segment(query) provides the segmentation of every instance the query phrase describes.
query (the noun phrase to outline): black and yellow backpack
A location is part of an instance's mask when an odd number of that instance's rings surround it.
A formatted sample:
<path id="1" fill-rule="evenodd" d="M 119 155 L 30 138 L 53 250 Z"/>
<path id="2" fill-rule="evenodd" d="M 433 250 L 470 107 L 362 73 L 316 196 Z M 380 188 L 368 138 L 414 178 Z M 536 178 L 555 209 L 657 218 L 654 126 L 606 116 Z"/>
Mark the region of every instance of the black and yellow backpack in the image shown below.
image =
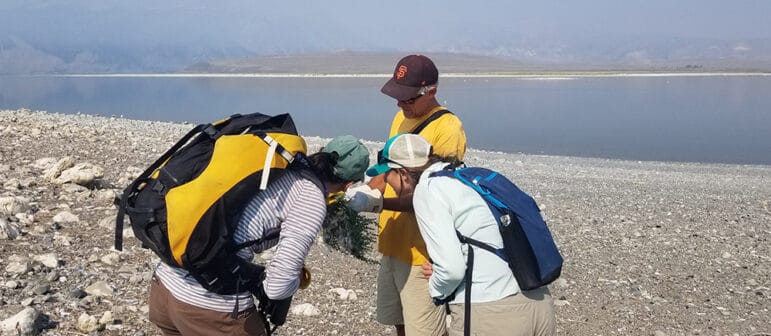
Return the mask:
<path id="1" fill-rule="evenodd" d="M 255 113 L 246 115 L 235 115 L 214 123 L 197 125 L 131 183 L 116 202 L 119 208 L 116 220 L 115 248 L 121 251 L 124 216 L 128 215 L 134 233 L 144 247 L 151 249 L 168 265 L 185 269 L 207 290 L 220 294 L 231 294 L 248 290 L 254 292 L 261 283 L 264 268 L 241 259 L 234 253 L 239 249 L 278 237 L 278 231 L 259 240 L 236 245 L 232 238 L 239 217 L 250 198 L 295 165 L 308 172 L 305 141 L 298 134 L 289 114 L 271 116 Z"/>

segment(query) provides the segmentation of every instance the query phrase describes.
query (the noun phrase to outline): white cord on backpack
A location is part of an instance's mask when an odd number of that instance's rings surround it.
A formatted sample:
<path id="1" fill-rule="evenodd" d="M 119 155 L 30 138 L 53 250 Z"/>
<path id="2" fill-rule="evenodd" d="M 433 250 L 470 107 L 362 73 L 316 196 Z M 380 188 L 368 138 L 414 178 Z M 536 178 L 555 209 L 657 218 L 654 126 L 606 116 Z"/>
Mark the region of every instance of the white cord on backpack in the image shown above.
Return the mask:
<path id="1" fill-rule="evenodd" d="M 266 135 L 264 140 L 270 144 L 269 150 L 266 154 L 262 175 L 260 187 L 260 190 L 266 190 L 269 178 L 270 169 L 272 162 L 274 154 L 278 146 L 278 142 L 273 139 L 269 136 Z"/>

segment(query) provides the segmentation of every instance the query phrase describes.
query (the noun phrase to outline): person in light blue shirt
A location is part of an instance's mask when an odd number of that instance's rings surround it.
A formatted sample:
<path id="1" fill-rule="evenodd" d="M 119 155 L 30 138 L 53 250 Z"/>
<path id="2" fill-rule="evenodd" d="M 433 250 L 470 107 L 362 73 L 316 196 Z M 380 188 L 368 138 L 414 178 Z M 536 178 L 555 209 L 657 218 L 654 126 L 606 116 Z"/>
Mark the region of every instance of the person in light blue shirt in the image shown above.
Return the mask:
<path id="1" fill-rule="evenodd" d="M 445 177 L 429 177 L 431 173 L 446 168 L 449 163 L 432 154 L 431 145 L 422 136 L 411 134 L 400 134 L 389 139 L 375 166 L 369 169 L 384 173 L 385 179 L 398 193 L 412 193 L 414 210 L 421 235 L 425 241 L 432 263 L 423 264 L 424 275 L 429 279 L 429 295 L 437 302 L 448 302 L 452 318 L 448 331 L 452 335 L 464 335 L 464 307 L 466 262 L 469 245 L 461 243 L 456 234 L 456 230 L 464 236 L 487 243 L 497 248 L 503 248 L 503 242 L 495 219 L 483 198 L 475 191 L 456 179 Z M 530 291 L 522 291 L 506 262 L 495 254 L 480 250 L 475 254 L 473 278 L 471 288 L 471 333 L 485 335 L 552 335 L 555 331 L 555 318 L 552 298 L 546 286 Z"/>

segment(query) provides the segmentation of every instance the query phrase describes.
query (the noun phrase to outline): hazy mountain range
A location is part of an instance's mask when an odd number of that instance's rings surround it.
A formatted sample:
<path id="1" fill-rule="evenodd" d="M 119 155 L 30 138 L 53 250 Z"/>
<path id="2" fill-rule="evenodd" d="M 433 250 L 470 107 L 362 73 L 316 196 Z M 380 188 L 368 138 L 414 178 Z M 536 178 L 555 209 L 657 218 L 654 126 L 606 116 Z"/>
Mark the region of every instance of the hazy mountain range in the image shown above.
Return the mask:
<path id="1" fill-rule="evenodd" d="M 387 3 L 366 3 L 344 0 L 332 6 L 325 3 L 288 4 L 280 1 L 232 0 L 220 5 L 201 0 L 134 1 L 40 0 L 4 0 L 0 6 L 3 27 L 0 31 L 0 74 L 79 73 L 154 73 L 202 71 L 227 72 L 249 71 L 260 72 L 300 71 L 315 72 L 385 72 L 379 64 L 393 65 L 399 55 L 416 52 L 432 55 L 451 55 L 459 71 L 508 71 L 520 69 L 652 69 L 771 71 L 771 26 L 761 13 L 770 5 L 750 0 L 735 5 L 712 0 L 673 2 L 659 0 L 619 2 L 599 0 L 591 4 L 539 2 L 491 1 L 484 7 L 464 2 L 447 2 L 440 6 L 430 3 L 395 0 Z M 433 13 L 429 20 L 424 12 Z"/>
<path id="2" fill-rule="evenodd" d="M 38 41 L 6 36 L 0 40 L 0 74 L 81 73 L 249 72 L 378 73 L 388 72 L 400 55 L 416 52 L 453 60 L 443 63 L 458 72 L 486 72 L 542 69 L 569 70 L 629 69 L 635 70 L 708 70 L 771 71 L 771 39 L 738 41 L 672 39 L 657 41 L 619 41 L 615 43 L 549 43 L 537 41 L 461 48 L 450 45 L 443 47 L 437 46 L 430 49 L 397 51 L 363 47 L 359 49 L 336 50 L 320 47 L 307 50 L 284 50 L 278 55 L 275 50 L 256 50 L 235 42 L 227 43 L 189 45 L 168 43 L 138 43 L 133 46 L 121 46 L 110 43 L 94 43 L 53 46 L 43 44 Z"/>

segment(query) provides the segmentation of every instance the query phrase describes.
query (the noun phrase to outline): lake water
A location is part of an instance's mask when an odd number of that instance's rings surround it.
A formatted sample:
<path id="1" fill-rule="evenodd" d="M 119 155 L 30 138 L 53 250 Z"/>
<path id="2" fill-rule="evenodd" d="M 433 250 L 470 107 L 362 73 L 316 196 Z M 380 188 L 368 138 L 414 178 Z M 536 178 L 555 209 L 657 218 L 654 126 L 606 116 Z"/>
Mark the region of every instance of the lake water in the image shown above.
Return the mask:
<path id="1" fill-rule="evenodd" d="M 771 164 L 771 76 L 644 76 L 637 77 L 493 78 L 441 78 L 438 99 L 463 120 L 471 148 L 497 151 L 646 160 L 758 164 Z M 351 134 L 364 139 L 385 141 L 394 112 L 398 110 L 396 102 L 378 91 L 387 78 L 293 77 L 289 78 L 234 77 L 31 77 L 0 76 L 0 109 L 26 108 L 56 112 L 123 116 L 132 119 L 172 121 L 207 122 L 235 113 L 261 112 L 266 114 L 291 113 L 302 135 L 329 137 L 341 134 Z"/>

